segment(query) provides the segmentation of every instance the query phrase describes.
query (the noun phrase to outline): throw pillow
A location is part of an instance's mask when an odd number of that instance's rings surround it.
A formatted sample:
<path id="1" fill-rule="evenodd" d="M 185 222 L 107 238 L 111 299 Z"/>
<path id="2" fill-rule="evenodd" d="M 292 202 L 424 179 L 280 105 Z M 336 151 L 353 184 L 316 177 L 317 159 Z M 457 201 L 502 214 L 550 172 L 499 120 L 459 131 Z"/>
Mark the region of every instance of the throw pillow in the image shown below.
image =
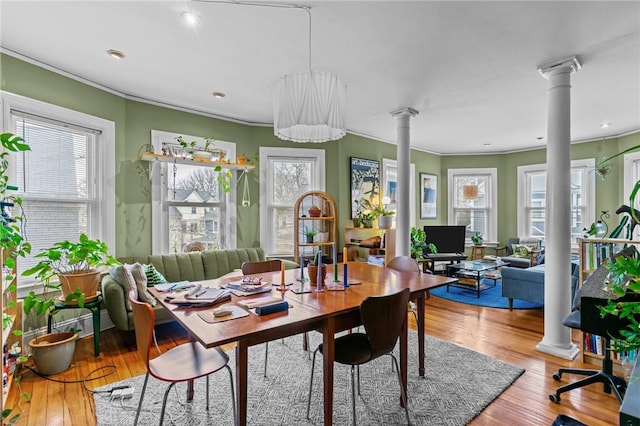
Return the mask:
<path id="1" fill-rule="evenodd" d="M 529 258 L 532 251 L 537 249 L 536 245 L 514 244 L 512 246 L 513 255 L 514 257 L 525 258 Z"/>
<path id="2" fill-rule="evenodd" d="M 139 301 L 148 303 L 153 306 L 155 306 L 156 302 L 155 298 L 148 292 L 147 287 L 147 278 L 144 269 L 140 263 L 136 263 L 131 266 L 131 274 L 134 278 L 137 289 Z"/>
<path id="3" fill-rule="evenodd" d="M 136 299 L 138 298 L 138 292 L 136 283 L 130 270 L 130 265 L 125 264 L 120 266 L 109 268 L 109 274 L 111 277 L 113 279 L 124 288 L 125 292 L 125 304 L 127 311 L 132 312 L 132 307 L 129 298 L 129 294 L 132 290 Z"/>
<path id="4" fill-rule="evenodd" d="M 157 284 L 162 284 L 168 282 L 164 276 L 155 268 L 153 264 L 143 264 L 142 267 L 146 276 L 147 280 L 147 287 L 151 287 Z"/>

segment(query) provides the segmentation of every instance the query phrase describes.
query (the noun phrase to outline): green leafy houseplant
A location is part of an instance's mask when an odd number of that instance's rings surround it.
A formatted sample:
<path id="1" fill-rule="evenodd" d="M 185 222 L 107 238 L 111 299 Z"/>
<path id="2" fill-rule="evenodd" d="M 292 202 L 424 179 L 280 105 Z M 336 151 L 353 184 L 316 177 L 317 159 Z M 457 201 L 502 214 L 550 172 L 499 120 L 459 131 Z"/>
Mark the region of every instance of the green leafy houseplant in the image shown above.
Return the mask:
<path id="1" fill-rule="evenodd" d="M 421 229 L 413 227 L 411 228 L 410 241 L 411 244 L 410 251 L 411 256 L 418 260 L 424 260 L 424 255 L 427 250 L 431 253 L 437 253 L 437 247 L 432 243 L 427 243 L 426 240 L 427 239 L 425 231 Z"/>
<path id="2" fill-rule="evenodd" d="M 77 242 L 64 241 L 55 243 L 52 247 L 43 250 L 34 257 L 43 259 L 33 267 L 23 272 L 23 275 L 28 276 L 34 275 L 39 279 L 46 290 L 55 291 L 63 290 L 62 285 L 67 276 L 87 274 L 102 266 L 116 266 L 120 263 L 109 254 L 107 245 L 103 241 L 91 239 L 85 234 L 81 234 Z M 46 295 L 37 295 L 31 290 L 24 300 L 24 312 L 28 314 L 33 310 L 40 316 L 46 313 L 55 305 L 55 299 Z M 76 301 L 80 307 L 84 307 L 85 293 L 78 288 L 72 288 L 65 298 L 66 302 Z M 56 275 L 60 278 L 60 282 L 51 282 Z"/>
<path id="3" fill-rule="evenodd" d="M 609 300 L 606 306 L 601 307 L 601 316 L 612 315 L 627 319 L 629 323 L 626 329 L 620 331 L 621 339 L 612 338 L 612 351 L 617 352 L 624 352 L 640 348 L 640 301 L 621 301 Z M 637 251 L 633 256 L 619 256 L 612 260 L 607 261 L 609 289 L 616 297 L 632 294 L 640 295 L 640 256 Z M 634 210 L 638 193 L 640 189 L 640 180 L 635 183 L 630 194 L 629 201 L 632 216 L 636 221 L 640 221 Z M 626 153 L 640 149 L 640 145 L 636 145 L 601 161 L 595 168 L 607 163 L 612 159 Z"/>
<path id="4" fill-rule="evenodd" d="M 483 236 L 478 232 L 475 233 L 475 234 L 471 236 L 471 239 L 474 245 L 482 245 L 484 240 Z"/>
<path id="5" fill-rule="evenodd" d="M 21 215 L 12 216 L 4 211 L 4 205 L 0 217 L 0 246 L 5 254 L 3 261 L 5 266 L 12 272 L 15 267 L 15 258 L 22 257 L 31 252 L 31 246 L 25 239 L 22 228 L 23 220 Z M 8 166 L 8 157 L 11 152 L 19 152 L 31 150 L 29 146 L 21 137 L 11 133 L 1 133 L 0 140 L 3 150 L 0 154 L 0 199 L 8 206 L 12 205 L 21 208 L 23 199 L 12 195 L 8 192 L 17 189 L 9 185 Z M 20 418 L 21 410 L 16 413 L 13 408 L 3 407 L 2 414 L 3 424 L 13 424 Z M 4 278 L 11 283 L 5 291 L 11 293 L 15 292 L 14 275 L 10 274 Z M 9 324 L 10 318 L 3 310 L 3 331 Z M 30 401 L 30 394 L 26 392 L 20 392 L 20 398 L 26 401 Z M 16 305 L 16 300 L 7 300 L 7 308 L 15 309 Z M 26 357 L 20 356 L 17 361 L 22 363 L 26 361 Z M 22 334 L 22 330 L 14 330 L 13 334 L 18 336 Z M 15 382 L 19 385 L 19 375 L 15 375 Z"/>

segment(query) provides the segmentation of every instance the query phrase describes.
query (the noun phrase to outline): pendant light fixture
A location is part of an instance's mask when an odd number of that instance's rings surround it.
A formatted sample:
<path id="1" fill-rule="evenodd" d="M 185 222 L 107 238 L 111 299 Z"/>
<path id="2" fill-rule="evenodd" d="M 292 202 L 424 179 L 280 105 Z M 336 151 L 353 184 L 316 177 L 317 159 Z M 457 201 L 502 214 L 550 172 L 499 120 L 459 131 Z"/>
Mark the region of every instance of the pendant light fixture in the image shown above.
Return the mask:
<path id="1" fill-rule="evenodd" d="M 273 104 L 274 110 L 274 134 L 281 139 L 296 142 L 306 142 L 317 143 L 341 139 L 346 133 L 345 115 L 346 87 L 336 75 L 322 71 L 311 71 L 311 13 L 309 7 L 300 7 L 308 12 L 309 20 L 309 70 L 307 71 L 283 76 L 276 84 L 274 92 Z"/>

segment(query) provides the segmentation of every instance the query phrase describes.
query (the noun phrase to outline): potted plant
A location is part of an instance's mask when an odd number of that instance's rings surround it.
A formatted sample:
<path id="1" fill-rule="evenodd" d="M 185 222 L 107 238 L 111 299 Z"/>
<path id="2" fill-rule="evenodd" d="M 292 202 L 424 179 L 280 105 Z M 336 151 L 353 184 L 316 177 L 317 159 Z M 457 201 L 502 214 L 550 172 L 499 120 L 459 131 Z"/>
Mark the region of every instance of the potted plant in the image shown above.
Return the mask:
<path id="1" fill-rule="evenodd" d="M 11 152 L 18 152 L 31 150 L 29 146 L 21 137 L 11 133 L 1 133 L 0 139 L 3 149 L 0 153 L 0 198 L 1 202 L 0 211 L 0 246 L 5 254 L 3 264 L 9 271 L 13 271 L 16 265 L 15 260 L 19 257 L 23 257 L 31 251 L 31 246 L 25 239 L 22 228 L 23 220 L 22 215 L 12 215 L 5 207 L 22 207 L 22 199 L 10 194 L 9 191 L 18 189 L 8 184 L 9 177 L 7 173 L 8 165 L 8 157 Z M 20 418 L 21 412 L 9 407 L 2 407 L 2 424 L 13 424 Z M 11 329 L 11 317 L 5 312 L 5 308 L 13 310 L 17 309 L 16 301 L 8 298 L 3 309 L 3 336 L 5 330 Z M 15 294 L 14 274 L 10 273 L 4 277 L 7 282 L 11 283 L 4 291 L 10 294 Z M 30 394 L 22 392 L 20 397 L 28 401 L 30 398 Z M 22 334 L 22 329 L 15 329 L 12 333 L 18 336 Z M 17 362 L 26 362 L 26 357 L 19 356 Z"/>
<path id="2" fill-rule="evenodd" d="M 426 235 L 425 230 L 413 227 L 411 228 L 410 241 L 411 245 L 410 250 L 411 257 L 415 258 L 417 260 L 424 260 L 424 255 L 427 250 L 431 253 L 437 253 L 437 247 L 432 243 L 426 243 Z"/>
<path id="3" fill-rule="evenodd" d="M 482 245 L 484 240 L 482 235 L 478 232 L 475 233 L 475 234 L 470 237 L 472 241 L 475 246 L 479 246 Z"/>
<path id="4" fill-rule="evenodd" d="M 303 233 L 306 239 L 306 243 L 313 243 L 313 239 L 316 234 L 316 231 L 313 230 L 306 227 Z"/>
<path id="5" fill-rule="evenodd" d="M 323 282 L 326 275 L 327 269 L 327 264 L 321 263 L 322 259 L 322 253 L 321 248 L 318 248 L 318 251 L 315 253 L 313 261 L 308 265 L 308 272 L 309 278 L 311 285 L 317 285 L 318 270 L 319 263 L 321 268 L 320 275 Z"/>
<path id="6" fill-rule="evenodd" d="M 373 213 L 378 219 L 378 229 L 390 229 L 393 224 L 393 216 L 395 213 L 394 211 L 388 210 L 383 206 L 377 205 L 373 211 Z"/>
<path id="7" fill-rule="evenodd" d="M 34 257 L 43 259 L 33 267 L 23 272 L 25 276 L 35 275 L 43 284 L 47 288 L 54 290 L 61 290 L 65 301 L 69 302 L 75 300 L 80 306 L 84 306 L 85 300 L 96 297 L 101 272 L 99 268 L 107 266 L 116 266 L 120 263 L 109 254 L 107 244 L 97 239 L 91 239 L 85 234 L 81 234 L 77 242 L 65 241 L 55 243 L 52 247 L 43 250 Z M 25 300 L 25 312 L 32 307 L 44 302 L 31 291 Z M 58 283 L 50 283 L 56 275 L 60 279 Z"/>

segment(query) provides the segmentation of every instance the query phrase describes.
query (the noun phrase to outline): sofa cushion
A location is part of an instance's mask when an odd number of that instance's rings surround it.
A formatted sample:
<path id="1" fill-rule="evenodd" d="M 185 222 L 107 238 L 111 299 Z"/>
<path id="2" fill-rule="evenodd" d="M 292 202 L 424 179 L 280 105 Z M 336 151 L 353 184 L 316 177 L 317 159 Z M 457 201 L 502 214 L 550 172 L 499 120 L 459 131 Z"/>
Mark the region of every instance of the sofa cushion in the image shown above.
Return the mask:
<path id="1" fill-rule="evenodd" d="M 143 264 L 142 266 L 146 276 L 147 280 L 147 286 L 150 287 L 154 286 L 157 284 L 162 284 L 168 282 L 164 276 L 151 264 Z"/>
<path id="2" fill-rule="evenodd" d="M 537 245 L 519 244 L 513 244 L 512 248 L 512 252 L 513 252 L 512 256 L 516 257 L 525 258 L 530 258 L 531 252 L 539 247 Z"/>
<path id="3" fill-rule="evenodd" d="M 153 306 L 157 305 L 154 297 L 148 292 L 147 287 L 147 278 L 143 268 L 140 263 L 136 263 L 131 266 L 130 270 L 135 282 L 137 290 L 137 298 L 139 301 L 148 303 Z"/>

